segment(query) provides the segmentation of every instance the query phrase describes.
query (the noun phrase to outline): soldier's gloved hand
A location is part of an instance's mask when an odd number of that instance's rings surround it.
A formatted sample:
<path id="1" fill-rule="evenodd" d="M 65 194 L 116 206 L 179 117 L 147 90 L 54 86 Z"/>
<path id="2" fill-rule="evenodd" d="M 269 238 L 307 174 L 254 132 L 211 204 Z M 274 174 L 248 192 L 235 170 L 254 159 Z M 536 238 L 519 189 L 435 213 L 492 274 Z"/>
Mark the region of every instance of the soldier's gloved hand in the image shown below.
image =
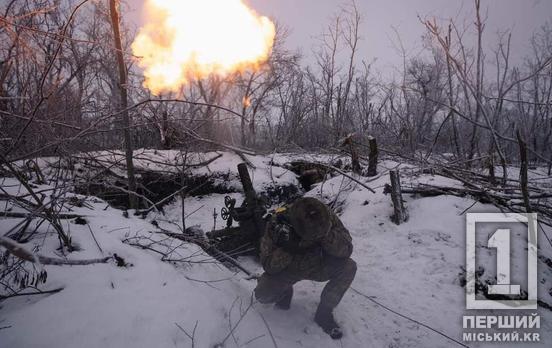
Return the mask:
<path id="1" fill-rule="evenodd" d="M 276 224 L 273 231 L 273 240 L 275 244 L 281 246 L 289 242 L 291 234 L 291 227 L 285 224 Z"/>

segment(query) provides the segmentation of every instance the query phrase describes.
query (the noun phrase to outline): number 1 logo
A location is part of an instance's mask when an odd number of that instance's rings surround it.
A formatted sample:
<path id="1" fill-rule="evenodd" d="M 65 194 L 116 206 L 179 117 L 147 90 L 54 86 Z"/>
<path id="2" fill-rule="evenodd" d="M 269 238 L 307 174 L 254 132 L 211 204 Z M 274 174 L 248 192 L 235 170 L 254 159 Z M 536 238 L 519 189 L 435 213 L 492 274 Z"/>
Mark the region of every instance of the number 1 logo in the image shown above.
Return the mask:
<path id="1" fill-rule="evenodd" d="M 488 241 L 488 247 L 497 249 L 497 284 L 488 286 L 488 294 L 507 295 L 520 295 L 520 285 L 510 285 L 510 267 L 511 262 L 510 257 L 511 253 L 510 242 L 510 229 L 498 229 Z"/>
<path id="2" fill-rule="evenodd" d="M 466 227 L 466 309 L 537 309 L 537 214 L 491 213 L 467 214 Z M 476 300 L 476 233 L 477 223 L 496 223 L 523 224 L 527 226 L 527 281 L 528 296 L 527 300 Z M 497 229 L 489 239 L 487 243 L 487 247 L 496 249 L 497 283 L 489 285 L 487 290 L 489 295 L 521 295 L 521 288 L 520 284 L 511 284 L 511 256 L 510 229 Z"/>

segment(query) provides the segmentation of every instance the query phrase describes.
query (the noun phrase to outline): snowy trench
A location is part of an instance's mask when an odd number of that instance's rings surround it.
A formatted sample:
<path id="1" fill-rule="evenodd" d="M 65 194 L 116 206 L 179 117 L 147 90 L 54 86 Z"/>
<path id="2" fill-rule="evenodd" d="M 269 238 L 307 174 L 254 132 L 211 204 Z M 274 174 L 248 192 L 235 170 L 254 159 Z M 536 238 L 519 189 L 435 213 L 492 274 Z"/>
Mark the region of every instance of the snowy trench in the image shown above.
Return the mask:
<path id="1" fill-rule="evenodd" d="M 476 202 L 468 197 L 439 196 L 422 198 L 410 195 L 403 196 L 411 219 L 398 226 L 389 219 L 393 209 L 390 197 L 383 193 L 384 185 L 389 182 L 388 170 L 399 166 L 403 173 L 417 172 L 417 168 L 384 160 L 377 169 L 381 175 L 374 178 L 361 178 L 376 194 L 342 175 L 329 178 L 303 194 L 336 204 L 341 219 L 352 235 L 354 245 L 353 258 L 358 265 L 357 277 L 334 313 L 345 335 L 338 342 L 331 339 L 312 321 L 324 283 L 301 281 L 296 286 L 291 308 L 286 312 L 256 302 L 252 295 L 256 282 L 237 270 L 225 267 L 194 245 L 161 235 L 151 222 L 156 221 L 162 228 L 178 233 L 182 222 L 183 202 L 186 213 L 186 226 L 200 225 L 206 231 L 223 226 L 224 221 L 213 218 L 213 210 L 222 208 L 225 194 L 210 194 L 173 199 L 161 212 L 151 211 L 145 218 L 113 208 L 100 198 L 67 192 L 65 196 L 81 198 L 86 204 L 71 207 L 67 212 L 84 216 L 86 224 L 79 224 L 73 219 L 62 220 L 63 228 L 69 232 L 77 250 L 70 253 L 61 253 L 55 231 L 46 224 L 38 226 L 36 235 L 26 246 L 42 255 L 77 260 L 100 258 L 116 254 L 126 262 L 122 268 L 113 262 L 83 266 L 44 266 L 48 274 L 47 281 L 37 287 L 42 291 L 63 288 L 60 292 L 9 297 L 0 300 L 0 347 L 213 347 L 219 345 L 226 347 L 451 347 L 461 345 L 430 329 L 426 325 L 457 341 L 462 341 L 462 317 L 481 313 L 465 309 L 466 213 L 501 212 L 496 206 Z M 289 161 L 292 155 L 247 156 L 256 169 L 250 169 L 254 187 L 259 193 L 274 184 L 298 186 L 296 174 L 271 164 Z M 552 305 L 552 248 L 543 234 L 552 235 L 552 228 L 539 229 L 538 299 Z M 221 157 L 196 172 L 206 174 L 229 172 L 227 184 L 237 190 L 229 195 L 241 202 L 243 195 L 234 169 L 243 159 L 231 153 L 224 153 Z M 535 311 L 518 311 L 514 314 L 529 315 L 536 312 L 540 317 L 540 343 L 520 343 L 515 346 L 552 346 L 552 310 L 541 306 Z M 522 231 L 513 230 L 511 243 L 514 250 L 511 265 L 513 274 L 523 274 L 526 237 Z M 497 274 L 493 262 L 497 254 L 482 240 L 477 240 L 477 257 L 481 264 L 487 265 L 480 277 L 492 281 Z M 461 186 L 460 182 L 419 171 L 417 175 L 405 177 L 404 182 Z M 0 178 L 0 183 L 6 192 L 24 195 L 25 191 L 14 178 Z M 262 273 L 262 268 L 253 257 L 240 257 L 238 261 L 253 272 Z M 0 217 L 0 236 L 23 219 Z M 493 344 L 466 342 L 469 347 L 506 346 L 500 343 Z M 3 210 L 17 212 L 19 208 L 3 201 Z M 503 315 L 504 310 L 481 311 L 485 315 Z M 52 188 L 53 183 L 36 185 L 38 189 Z M 167 158 L 175 154 L 163 153 L 156 156 Z"/>

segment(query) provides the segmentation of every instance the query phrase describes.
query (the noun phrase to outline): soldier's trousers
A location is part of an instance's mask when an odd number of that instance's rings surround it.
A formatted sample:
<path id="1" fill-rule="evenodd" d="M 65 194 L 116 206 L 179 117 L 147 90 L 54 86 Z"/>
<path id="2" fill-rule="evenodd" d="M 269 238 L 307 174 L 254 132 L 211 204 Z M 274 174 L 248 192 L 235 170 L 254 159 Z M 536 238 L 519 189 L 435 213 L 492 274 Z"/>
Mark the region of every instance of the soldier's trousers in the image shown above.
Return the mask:
<path id="1" fill-rule="evenodd" d="M 323 258 L 320 262 L 298 262 L 293 264 L 281 272 L 276 274 L 270 274 L 264 273 L 259 280 L 255 291 L 255 295 L 258 301 L 262 303 L 274 303 L 279 301 L 287 294 L 292 294 L 293 285 L 299 281 L 304 280 L 309 280 L 321 282 L 329 281 L 322 291 L 320 305 L 328 309 L 333 309 L 338 305 L 347 289 L 349 288 L 355 276 L 357 267 L 355 262 L 349 258 L 345 259 L 328 256 Z"/>

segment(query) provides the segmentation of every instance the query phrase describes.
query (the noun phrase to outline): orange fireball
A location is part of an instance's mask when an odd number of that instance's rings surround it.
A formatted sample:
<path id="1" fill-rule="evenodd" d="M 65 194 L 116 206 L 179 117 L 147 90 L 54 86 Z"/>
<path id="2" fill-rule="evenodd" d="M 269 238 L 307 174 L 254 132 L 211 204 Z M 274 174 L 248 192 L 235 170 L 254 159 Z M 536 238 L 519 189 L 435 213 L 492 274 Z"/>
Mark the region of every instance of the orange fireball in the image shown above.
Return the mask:
<path id="1" fill-rule="evenodd" d="M 171 91 L 177 91 L 191 79 L 203 78 L 211 74 L 223 75 L 249 68 L 254 69 L 267 60 L 274 42 L 275 26 L 267 17 L 260 16 L 240 0 L 147 0 L 145 11 L 146 23 L 140 30 L 132 45 L 133 54 L 139 57 L 138 65 L 144 70 L 145 86 L 154 94 Z"/>

